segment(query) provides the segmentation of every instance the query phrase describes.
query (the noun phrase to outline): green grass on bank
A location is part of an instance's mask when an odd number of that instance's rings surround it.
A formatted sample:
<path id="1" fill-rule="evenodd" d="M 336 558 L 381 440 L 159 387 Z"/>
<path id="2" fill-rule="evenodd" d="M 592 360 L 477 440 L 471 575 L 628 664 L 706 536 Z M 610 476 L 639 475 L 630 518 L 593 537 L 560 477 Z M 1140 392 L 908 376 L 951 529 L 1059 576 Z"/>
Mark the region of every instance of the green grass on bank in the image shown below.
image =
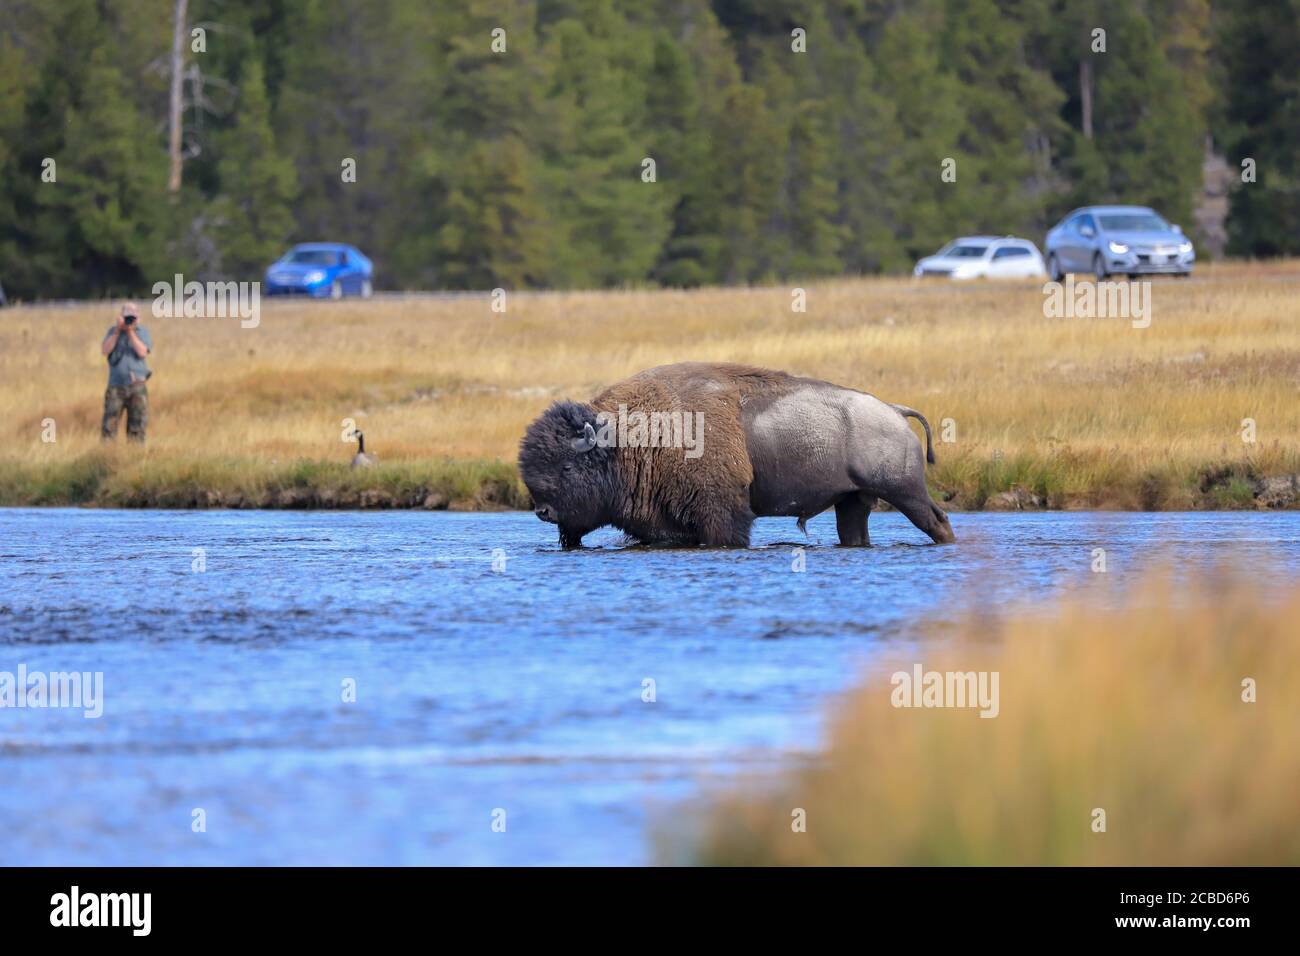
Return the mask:
<path id="1" fill-rule="evenodd" d="M 36 464 L 0 459 L 0 506 L 53 506 L 86 505 L 107 507 L 192 508 L 409 508 L 481 510 L 528 507 L 528 497 L 513 464 L 496 461 L 450 459 L 385 463 L 356 471 L 344 463 L 301 460 L 282 463 L 219 457 L 182 460 L 135 455 L 128 449 L 107 449 L 64 461 Z"/>
<path id="2" fill-rule="evenodd" d="M 513 462 L 452 458 L 381 463 L 355 471 L 345 464 L 304 459 L 281 462 L 218 456 L 181 459 L 154 455 L 126 446 L 116 446 L 46 463 L 0 458 L 0 506 L 72 506 L 176 508 L 413 508 L 467 510 L 528 509 L 530 501 Z M 1300 452 L 1272 445 L 1250 456 L 1209 461 L 1197 466 L 1170 462 L 1145 464 L 1118 453 L 1076 453 L 1062 446 L 1043 454 L 1020 452 L 1009 456 L 943 455 L 929 473 L 933 496 L 955 511 L 1066 509 L 1145 510 L 1216 510 L 1300 507 Z"/>
<path id="3" fill-rule="evenodd" d="M 929 468 L 929 481 L 933 495 L 954 510 L 1085 509 L 1140 511 L 1215 510 L 1298 507 L 1300 501 L 1297 477 L 1300 473 L 1300 449 L 1286 449 L 1277 442 L 1253 452 L 1193 463 L 1182 460 L 1144 461 L 1118 450 L 1078 452 L 1062 444 L 1045 453 L 1019 452 L 1005 456 L 974 454 L 940 457 L 938 464 Z"/>

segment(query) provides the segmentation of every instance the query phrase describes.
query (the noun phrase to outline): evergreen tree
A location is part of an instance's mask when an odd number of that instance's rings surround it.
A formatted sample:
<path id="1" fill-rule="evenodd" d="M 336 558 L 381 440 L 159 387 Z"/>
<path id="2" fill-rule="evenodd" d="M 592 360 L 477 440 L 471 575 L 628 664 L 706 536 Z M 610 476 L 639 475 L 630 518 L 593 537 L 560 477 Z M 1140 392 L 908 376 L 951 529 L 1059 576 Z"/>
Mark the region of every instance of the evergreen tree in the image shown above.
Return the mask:
<path id="1" fill-rule="evenodd" d="M 654 279 L 671 286 L 696 286 L 709 279 L 708 263 L 716 260 L 718 248 L 704 218 L 711 186 L 705 165 L 710 150 L 696 87 L 697 82 L 687 50 L 663 30 L 655 38 L 654 53 L 647 84 L 646 125 L 651 154 L 656 159 L 659 184 L 671 209 L 671 228 L 653 270 Z"/>
<path id="2" fill-rule="evenodd" d="M 784 176 L 783 132 L 769 110 L 763 90 L 751 84 L 736 84 L 727 94 L 718 137 L 714 142 L 711 164 L 717 187 L 714 219 L 722 246 L 716 277 L 725 282 L 754 282 L 773 277 L 778 245 L 771 231 L 778 208 L 778 199 Z"/>
<path id="3" fill-rule="evenodd" d="M 1220 122 L 1220 136 L 1239 181 L 1230 197 L 1228 252 L 1232 254 L 1256 256 L 1295 255 L 1300 252 L 1300 67 L 1300 0 L 1284 0 L 1271 4 L 1248 3 L 1243 0 L 1223 0 L 1219 12 L 1217 43 L 1225 77 L 1223 118 Z M 1254 169 L 1254 182 L 1242 176 L 1251 163 Z"/>
<path id="4" fill-rule="evenodd" d="M 21 9 L 11 13 L 19 18 L 12 24 L 15 34 L 32 27 L 33 47 L 22 57 L 8 36 L 1 50 L 5 57 L 5 75 L 16 78 L 19 71 L 37 73 L 28 83 L 22 97 L 23 118 L 16 134 L 5 139 L 12 174 L 4 179 L 5 202 L 0 212 L 9 218 L 0 221 L 0 234 L 14 254 L 5 258 L 3 280 L 10 296 L 31 298 L 80 295 L 90 291 L 84 276 L 74 274 L 73 262 L 83 258 L 74 245 L 72 222 L 57 214 L 42 194 L 59 186 L 42 180 L 52 159 L 56 175 L 69 158 L 64 149 L 68 116 L 87 83 L 88 58 L 64 56 L 63 46 L 88 52 L 103 39 L 102 23 L 92 0 L 53 0 L 46 29 L 41 31 L 39 22 L 21 18 Z M 19 107 L 16 89 L 9 99 L 11 109 Z"/>
<path id="5" fill-rule="evenodd" d="M 22 152 L 17 148 L 24 131 L 25 105 L 31 68 L 8 35 L 0 35 L 0 182 L 7 185 L 0 190 L 0 261 L 10 270 L 25 258 L 19 254 L 19 242 L 24 233 L 18 228 L 17 184 L 21 178 L 35 179 L 38 171 L 34 169 L 22 170 Z M 0 282 L 8 283 L 8 296 L 28 295 L 31 290 L 24 285 L 25 274 L 20 273 L 0 275 Z"/>
<path id="6" fill-rule="evenodd" d="M 645 280 L 649 276 L 670 229 L 671 192 L 658 183 L 652 140 L 645 128 L 646 91 L 641 79 L 653 52 L 643 38 L 629 37 L 608 0 L 591 0 L 584 20 L 567 18 L 551 25 L 548 41 L 547 132 L 543 145 L 554 243 L 552 261 L 554 283 L 562 286 L 609 285 Z M 647 181 L 647 159 L 655 162 L 655 180 Z"/>
<path id="7" fill-rule="evenodd" d="M 301 196 L 295 204 L 295 239 L 349 241 L 373 257 L 379 282 L 393 281 L 389 252 L 400 255 L 413 223 L 405 216 L 410 196 L 415 193 L 421 148 L 448 130 L 431 127 L 422 111 L 436 85 L 436 62 L 430 56 L 439 8 L 405 0 L 293 0 L 292 31 L 283 60 L 283 74 L 273 121 L 279 145 L 295 161 Z"/>
<path id="8" fill-rule="evenodd" d="M 1028 61 L 1028 38 L 1033 21 L 1027 0 L 1000 4 L 994 0 L 946 0 L 941 43 L 941 69 L 953 74 L 956 105 L 961 117 L 959 149 L 963 157 L 953 191 L 956 211 L 966 231 L 1000 233 L 1037 231 L 1043 224 L 1041 210 L 1051 186 L 1049 142 L 1065 128 L 1057 117 L 1065 98 L 1048 73 Z"/>
<path id="9" fill-rule="evenodd" d="M 896 177 L 890 184 L 907 212 L 896 224 L 895 238 L 909 260 L 932 253 L 956 234 L 970 231 L 962 201 L 962 187 L 977 165 L 962 147 L 963 120 L 959 82 L 942 68 L 939 40 L 943 27 L 938 5 L 927 4 L 895 14 L 884 27 L 876 50 L 883 92 L 893 102 L 903 134 Z"/>
<path id="10" fill-rule="evenodd" d="M 47 98 L 66 98 L 61 142 L 51 154 L 57 163 L 57 182 L 37 186 L 33 239 L 53 257 L 65 256 L 72 269 L 63 275 L 50 277 L 79 294 L 123 294 L 135 292 L 166 272 L 168 265 L 161 255 L 161 227 L 165 188 L 165 155 L 157 136 L 129 99 L 115 49 L 103 39 L 105 33 L 91 29 L 83 71 L 73 84 L 53 83 L 44 90 Z"/>
<path id="11" fill-rule="evenodd" d="M 669 31 L 683 54 L 685 63 L 677 69 L 689 69 L 693 83 L 692 101 L 678 100 L 676 113 L 668 122 L 678 124 L 685 131 L 680 144 L 684 159 L 675 161 L 668 155 L 670 168 L 661 181 L 671 189 L 680 184 L 683 190 L 672 211 L 672 224 L 654 277 L 667 284 L 684 286 L 722 282 L 725 241 L 719 229 L 723 214 L 719 182 L 726 174 L 715 161 L 715 146 L 722 136 L 729 91 L 742 79 L 732 43 L 706 0 L 659 0 L 659 9 L 646 7 L 644 13 Z M 655 144 L 666 116 L 672 112 L 668 102 L 670 84 L 660 96 L 660 106 L 651 108 L 648 121 Z M 666 68 L 657 51 L 655 60 L 657 76 Z"/>
<path id="12" fill-rule="evenodd" d="M 877 76 L 859 31 L 871 33 L 871 20 L 855 18 L 853 9 L 828 11 L 815 4 L 799 21 L 809 53 L 794 54 L 787 22 L 765 47 L 776 52 L 760 61 L 769 75 L 764 83 L 771 96 L 781 90 L 781 109 L 790 119 L 792 134 L 802 145 L 803 156 L 791 155 L 790 163 L 811 173 L 787 172 L 787 182 L 795 186 L 787 222 L 800 236 L 791 238 L 794 260 L 802 258 L 804 249 L 815 249 L 811 261 L 793 261 L 792 266 L 818 275 L 832 268 L 831 251 L 843 270 L 860 273 L 903 267 L 907 262 L 894 237 L 896 225 L 907 217 L 895 187 L 901 176 L 900 158 L 904 137 L 891 104 L 879 93 Z M 812 206 L 825 211 L 819 223 L 801 211 Z M 834 196 L 828 193 L 829 180 L 835 182 Z M 777 78 L 788 72 L 792 84 Z"/>
<path id="13" fill-rule="evenodd" d="M 534 164 L 522 139 L 512 135 L 472 147 L 463 164 L 455 168 L 455 185 L 447 195 L 435 248 L 443 281 L 452 288 L 486 289 L 499 287 L 515 289 L 542 285 L 548 276 L 542 269 L 546 254 L 545 239 L 539 227 L 543 217 L 533 180 Z"/>
<path id="14" fill-rule="evenodd" d="M 1201 183 L 1203 129 L 1179 84 L 1178 74 L 1168 62 L 1148 19 L 1139 13 L 1116 4 L 1110 15 L 1117 26 L 1108 33 L 1109 47 L 1098 79 L 1097 147 L 1108 163 L 1111 196 L 1118 201 L 1151 205 L 1175 222 L 1191 224 L 1193 202 Z"/>
<path id="15" fill-rule="evenodd" d="M 535 28 L 535 11 L 530 5 L 471 2 L 461 11 L 446 11 L 438 34 L 447 38 L 429 120 L 443 135 L 421 148 L 421 177 L 415 191 L 421 198 L 422 214 L 409 232 L 433 237 L 427 246 L 414 237 L 405 246 L 420 259 L 411 270 L 430 275 L 435 283 L 454 288 L 519 288 L 545 285 L 550 278 L 547 218 L 541 199 L 541 161 L 530 142 L 538 120 L 538 92 L 542 74 Z"/>
<path id="16" fill-rule="evenodd" d="M 296 177 L 292 161 L 278 151 L 270 120 L 270 112 L 261 60 L 254 55 L 247 60 L 239 89 L 238 113 L 232 128 L 221 136 L 218 167 L 221 195 L 215 206 L 216 232 L 221 247 L 223 272 L 238 277 L 256 276 L 282 253 L 294 226 L 292 206 L 296 191 Z"/>
<path id="17" fill-rule="evenodd" d="M 11 38 L 6 35 L 0 35 L 0 169 L 7 168 L 9 162 L 17 156 L 15 146 L 21 133 L 29 67 L 20 51 L 16 49 Z"/>
<path id="18" fill-rule="evenodd" d="M 848 230 L 838 222 L 838 184 L 835 174 L 835 150 L 829 120 L 829 109 L 823 103 L 808 101 L 800 105 L 790 125 L 786 168 L 787 204 L 785 215 L 788 226 L 790 253 L 781 273 L 795 277 L 839 274 L 843 267 L 840 252 Z"/>
<path id="19" fill-rule="evenodd" d="M 1215 92 L 1212 83 L 1211 58 L 1212 33 L 1211 24 L 1211 0 L 1164 0 L 1149 5 L 1153 30 L 1165 57 L 1177 74 L 1179 86 L 1199 123 L 1204 123 L 1214 103 Z"/>
<path id="20" fill-rule="evenodd" d="M 1064 112 L 1074 131 L 1063 145 L 1061 168 L 1071 185 L 1058 208 L 1088 203 L 1117 202 L 1151 205 L 1175 222 L 1190 223 L 1193 203 L 1200 186 L 1204 125 L 1182 89 L 1178 71 L 1170 63 L 1146 11 L 1119 0 L 1088 0 L 1075 4 L 1058 0 L 1057 62 L 1054 72 L 1063 87 L 1073 91 Z M 1096 29 L 1104 29 L 1105 52 L 1094 51 Z M 1090 113 L 1091 138 L 1087 133 L 1084 113 Z"/>

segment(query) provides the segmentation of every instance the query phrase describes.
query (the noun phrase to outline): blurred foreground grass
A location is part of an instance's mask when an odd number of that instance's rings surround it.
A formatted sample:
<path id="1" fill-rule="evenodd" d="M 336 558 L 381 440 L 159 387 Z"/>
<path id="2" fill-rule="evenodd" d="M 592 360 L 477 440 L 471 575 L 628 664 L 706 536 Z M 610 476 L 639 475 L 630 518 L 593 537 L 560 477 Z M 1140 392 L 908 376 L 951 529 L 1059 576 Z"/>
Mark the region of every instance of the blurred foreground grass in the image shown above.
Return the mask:
<path id="1" fill-rule="evenodd" d="M 843 700 L 832 722 L 825 757 L 782 778 L 714 796 L 705 811 L 662 841 L 664 859 L 726 865 L 1297 865 L 1300 851 L 1300 584 L 1279 596 L 1244 579 L 1207 577 L 1188 586 L 1159 575 L 1143 584 L 1118 610 L 1095 610 L 1078 601 L 992 620 L 968 620 L 959 637 L 887 666 Z M 1000 713 L 983 719 L 973 710 L 892 707 L 890 675 L 920 660 L 927 671 L 998 671 Z M 1258 702 L 1243 702 L 1243 680 L 1256 682 Z M 806 833 L 792 832 L 792 812 L 806 812 Z M 1094 810 L 1105 810 L 1105 832 L 1093 832 Z"/>

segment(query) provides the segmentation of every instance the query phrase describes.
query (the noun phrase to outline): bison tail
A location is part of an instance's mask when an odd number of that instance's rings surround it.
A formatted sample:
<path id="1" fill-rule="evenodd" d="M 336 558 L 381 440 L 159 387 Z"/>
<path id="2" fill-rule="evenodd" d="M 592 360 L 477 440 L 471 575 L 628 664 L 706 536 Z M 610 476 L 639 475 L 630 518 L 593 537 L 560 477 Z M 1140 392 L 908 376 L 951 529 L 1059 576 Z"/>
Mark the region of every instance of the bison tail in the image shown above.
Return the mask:
<path id="1" fill-rule="evenodd" d="M 917 419 L 922 425 L 926 438 L 926 459 L 929 464 L 936 464 L 936 459 L 933 451 L 931 431 L 928 422 L 922 414 L 909 407 L 891 403 L 891 406 L 906 418 L 909 417 Z"/>

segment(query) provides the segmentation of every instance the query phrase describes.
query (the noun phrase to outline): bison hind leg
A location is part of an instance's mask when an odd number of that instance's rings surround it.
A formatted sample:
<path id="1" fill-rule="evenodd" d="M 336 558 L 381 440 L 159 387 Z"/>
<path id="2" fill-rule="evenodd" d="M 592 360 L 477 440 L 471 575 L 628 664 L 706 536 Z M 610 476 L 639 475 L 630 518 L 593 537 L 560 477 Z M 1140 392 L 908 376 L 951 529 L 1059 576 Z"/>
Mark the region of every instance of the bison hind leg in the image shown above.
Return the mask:
<path id="1" fill-rule="evenodd" d="M 956 539 L 946 513 L 933 502 L 923 486 L 919 491 L 903 496 L 887 499 L 891 505 L 906 516 L 912 524 L 925 533 L 937 544 L 953 543 Z"/>
<path id="2" fill-rule="evenodd" d="M 835 505 L 837 530 L 841 546 L 865 547 L 870 545 L 868 527 L 869 515 L 876 502 L 876 498 L 864 492 L 853 492 L 840 498 Z"/>

